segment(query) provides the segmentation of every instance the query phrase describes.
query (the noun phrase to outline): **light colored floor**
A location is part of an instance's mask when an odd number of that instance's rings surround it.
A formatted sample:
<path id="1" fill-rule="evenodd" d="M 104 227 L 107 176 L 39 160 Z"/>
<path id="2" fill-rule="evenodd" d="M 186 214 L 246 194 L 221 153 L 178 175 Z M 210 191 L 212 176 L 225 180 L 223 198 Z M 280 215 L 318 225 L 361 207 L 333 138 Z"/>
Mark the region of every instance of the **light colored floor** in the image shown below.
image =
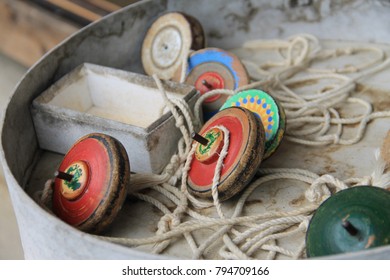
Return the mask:
<path id="1" fill-rule="evenodd" d="M 3 169 L 0 162 L 0 259 L 23 259 L 23 252 L 20 241 L 18 228 L 10 199 L 9 194 L 4 178 Z M 0 116 L 3 113 L 7 100 L 12 93 L 15 86 L 27 69 L 1 54 L 0 55 Z"/>

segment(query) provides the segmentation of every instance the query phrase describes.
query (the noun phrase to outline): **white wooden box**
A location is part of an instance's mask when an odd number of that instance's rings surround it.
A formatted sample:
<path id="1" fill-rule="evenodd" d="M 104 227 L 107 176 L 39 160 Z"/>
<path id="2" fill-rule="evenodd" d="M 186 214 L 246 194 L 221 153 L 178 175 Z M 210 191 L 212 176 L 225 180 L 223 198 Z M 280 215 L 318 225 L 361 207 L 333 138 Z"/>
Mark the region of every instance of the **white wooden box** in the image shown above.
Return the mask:
<path id="1" fill-rule="evenodd" d="M 84 63 L 66 75 L 36 98 L 32 104 L 31 110 L 39 144 L 42 149 L 65 154 L 77 139 L 87 134 L 94 132 L 104 133 L 112 136 L 119 140 L 126 149 L 129 157 L 132 172 L 150 172 L 157 173 L 161 172 L 177 149 L 177 143 L 181 135 L 179 130 L 175 125 L 175 121 L 172 115 L 166 107 L 163 98 L 152 77 L 97 65 Z M 197 97 L 197 91 L 191 86 L 178 84 L 170 82 L 164 82 L 164 87 L 169 98 L 181 98 L 193 105 Z"/>

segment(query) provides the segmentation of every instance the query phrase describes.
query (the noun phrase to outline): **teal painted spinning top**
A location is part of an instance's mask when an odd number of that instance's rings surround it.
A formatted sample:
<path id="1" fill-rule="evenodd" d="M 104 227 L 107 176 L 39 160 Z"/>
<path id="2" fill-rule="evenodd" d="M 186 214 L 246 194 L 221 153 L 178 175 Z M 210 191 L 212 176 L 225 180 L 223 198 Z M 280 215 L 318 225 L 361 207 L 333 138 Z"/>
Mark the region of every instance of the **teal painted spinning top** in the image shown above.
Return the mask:
<path id="1" fill-rule="evenodd" d="M 338 192 L 325 201 L 316 211 L 310 223 L 306 237 L 306 251 L 308 257 L 316 257 L 335 254 L 357 251 L 390 244 L 390 192 L 380 188 L 369 186 L 358 186 Z"/>
<path id="2" fill-rule="evenodd" d="M 261 90 L 255 89 L 251 89 L 240 92 L 229 98 L 220 109 L 221 110 L 231 107 L 242 107 L 248 109 L 260 119 L 264 127 L 266 139 L 265 146 L 265 152 L 263 158 L 264 159 L 268 158 L 271 154 L 273 154 L 279 145 L 283 137 L 285 129 L 285 114 L 283 108 L 267 93 Z"/>

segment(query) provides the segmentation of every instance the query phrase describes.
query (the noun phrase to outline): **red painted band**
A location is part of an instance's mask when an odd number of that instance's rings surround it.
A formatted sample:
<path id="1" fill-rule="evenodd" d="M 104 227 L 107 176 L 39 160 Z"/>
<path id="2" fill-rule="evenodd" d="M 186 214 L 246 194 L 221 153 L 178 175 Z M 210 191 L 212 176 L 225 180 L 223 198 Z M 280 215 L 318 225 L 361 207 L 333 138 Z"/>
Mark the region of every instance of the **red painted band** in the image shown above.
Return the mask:
<path id="1" fill-rule="evenodd" d="M 206 72 L 201 75 L 198 78 L 195 83 L 195 87 L 200 93 L 202 95 L 212 90 L 217 89 L 224 89 L 225 85 L 224 79 L 223 79 L 221 75 L 215 72 Z M 210 103 L 215 101 L 219 99 L 221 95 L 216 95 L 206 99 L 204 102 L 206 103 Z M 207 86 L 203 84 L 203 81 L 205 81 L 213 88 L 208 88 Z"/>

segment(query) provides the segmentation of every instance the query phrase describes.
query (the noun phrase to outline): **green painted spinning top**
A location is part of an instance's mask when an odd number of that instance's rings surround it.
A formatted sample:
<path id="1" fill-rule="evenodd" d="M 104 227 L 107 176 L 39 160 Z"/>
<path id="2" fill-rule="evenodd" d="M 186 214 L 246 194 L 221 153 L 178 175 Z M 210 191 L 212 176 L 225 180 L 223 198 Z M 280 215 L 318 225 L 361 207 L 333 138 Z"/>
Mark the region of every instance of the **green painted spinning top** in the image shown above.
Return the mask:
<path id="1" fill-rule="evenodd" d="M 310 223 L 306 237 L 306 251 L 308 257 L 315 257 L 348 252 L 357 251 L 390 244 L 390 192 L 377 187 L 367 186 L 358 186 L 338 192 L 326 200 L 316 211 Z"/>

